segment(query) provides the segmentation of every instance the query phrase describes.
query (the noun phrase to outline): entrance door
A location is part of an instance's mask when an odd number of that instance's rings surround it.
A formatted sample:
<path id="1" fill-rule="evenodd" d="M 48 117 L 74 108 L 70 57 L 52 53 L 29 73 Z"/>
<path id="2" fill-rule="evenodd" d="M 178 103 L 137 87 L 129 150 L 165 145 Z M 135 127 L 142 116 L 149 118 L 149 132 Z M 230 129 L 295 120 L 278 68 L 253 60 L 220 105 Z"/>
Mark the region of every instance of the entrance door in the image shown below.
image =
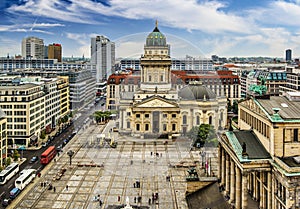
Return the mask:
<path id="1" fill-rule="evenodd" d="M 159 129 L 160 119 L 159 121 L 160 112 L 158 111 L 154 111 L 153 114 L 153 118 L 152 116 L 153 120 L 152 122 L 153 126 L 153 133 L 159 133 Z"/>

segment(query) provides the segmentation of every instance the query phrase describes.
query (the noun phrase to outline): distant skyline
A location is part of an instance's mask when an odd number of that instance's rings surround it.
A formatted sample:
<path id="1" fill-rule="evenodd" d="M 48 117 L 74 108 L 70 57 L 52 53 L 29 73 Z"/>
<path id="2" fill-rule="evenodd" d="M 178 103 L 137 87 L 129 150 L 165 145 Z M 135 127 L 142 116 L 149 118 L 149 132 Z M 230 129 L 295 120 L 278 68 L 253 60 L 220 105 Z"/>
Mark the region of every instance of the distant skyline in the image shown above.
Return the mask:
<path id="1" fill-rule="evenodd" d="M 272 57 L 285 58 L 285 49 L 293 50 L 292 58 L 299 58 L 300 52 L 300 0 L 170 0 L 134 0 L 128 1 L 117 0 L 0 0 L 1 15 L 0 32 L 0 58 L 9 55 L 13 56 L 21 53 L 21 42 L 24 37 L 35 36 L 44 39 L 44 44 L 62 43 L 64 57 L 79 57 L 83 56 L 90 57 L 90 47 L 91 37 L 98 35 L 103 35 L 116 43 L 116 57 L 130 58 L 139 57 L 143 52 L 146 37 L 153 29 L 157 19 L 160 31 L 166 35 L 167 41 L 171 46 L 171 56 L 179 58 L 187 55 L 210 58 L 214 54 L 223 57 L 234 57 L 267 56 Z"/>

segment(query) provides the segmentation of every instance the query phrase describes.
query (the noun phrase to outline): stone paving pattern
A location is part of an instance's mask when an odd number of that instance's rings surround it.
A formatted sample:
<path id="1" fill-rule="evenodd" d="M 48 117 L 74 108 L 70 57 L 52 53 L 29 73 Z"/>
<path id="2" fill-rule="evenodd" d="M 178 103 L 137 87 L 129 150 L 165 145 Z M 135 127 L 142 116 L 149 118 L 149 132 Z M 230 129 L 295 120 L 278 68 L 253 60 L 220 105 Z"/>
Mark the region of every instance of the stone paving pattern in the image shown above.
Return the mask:
<path id="1" fill-rule="evenodd" d="M 96 136 L 103 131 L 103 127 L 99 126 L 91 125 L 87 128 L 81 130 L 75 138 L 65 147 L 59 157 L 50 163 L 43 172 L 41 178 L 36 178 L 35 183 L 19 202 L 15 204 L 14 208 L 21 209 L 25 209 L 34 208 L 39 209 L 62 208 L 79 209 L 88 208 L 113 208 L 113 205 L 120 205 L 124 204 L 128 196 L 131 205 L 146 206 L 142 208 L 181 209 L 186 209 L 188 208 L 185 196 L 187 185 L 185 179 L 188 164 L 197 164 L 198 173 L 204 174 L 201 165 L 201 156 L 198 151 L 190 151 L 189 146 L 190 142 L 183 140 L 168 140 L 167 144 L 165 140 L 149 139 L 137 139 L 121 136 L 116 136 L 116 141 L 119 143 L 116 149 L 105 146 L 100 147 Z M 55 192 L 47 187 L 42 187 L 40 182 L 47 182 L 56 188 Z M 72 158 L 72 165 L 70 165 L 70 159 L 66 152 L 72 149 L 75 153 Z M 207 150 L 207 156 L 216 157 L 216 150 Z M 216 158 L 211 158 L 213 170 L 217 168 Z M 152 202 L 152 193 L 158 193 L 159 197 L 156 201 Z M 62 169 L 67 169 L 58 181 L 56 178 Z M 99 202 L 93 199 L 99 195 L 103 203 L 101 207 Z M 140 181 L 140 188 L 134 188 L 134 182 Z M 141 196 L 141 202 L 137 203 L 134 199 Z M 170 176 L 170 181 L 166 181 L 166 176 Z M 148 203 L 150 197 L 151 199 L 151 204 Z"/>

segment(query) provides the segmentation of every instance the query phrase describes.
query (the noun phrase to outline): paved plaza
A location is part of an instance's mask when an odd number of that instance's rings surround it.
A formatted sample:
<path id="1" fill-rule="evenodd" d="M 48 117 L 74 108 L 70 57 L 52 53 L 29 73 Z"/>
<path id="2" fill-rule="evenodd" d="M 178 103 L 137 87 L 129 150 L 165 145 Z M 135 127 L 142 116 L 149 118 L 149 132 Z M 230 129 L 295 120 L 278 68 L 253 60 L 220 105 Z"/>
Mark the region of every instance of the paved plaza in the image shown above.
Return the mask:
<path id="1" fill-rule="evenodd" d="M 189 166 L 197 165 L 198 173 L 200 172 L 201 156 L 199 151 L 190 151 L 190 142 L 184 140 L 140 139 L 136 139 L 128 137 L 120 136 L 116 133 L 111 133 L 118 143 L 117 148 L 111 148 L 105 143 L 100 146 L 97 137 L 103 131 L 103 127 L 98 125 L 91 125 L 79 132 L 75 138 L 64 148 L 62 153 L 44 169 L 40 178 L 36 178 L 34 183 L 26 191 L 21 193 L 20 200 L 14 203 L 14 208 L 23 209 L 35 208 L 39 209 L 52 208 L 68 208 L 73 209 L 92 208 L 116 208 L 125 203 L 128 197 L 131 206 L 145 206 L 141 208 L 182 209 L 188 209 L 185 196 L 187 185 L 185 180 Z M 55 192 L 47 187 L 40 186 L 42 182 L 47 182 L 47 185 L 51 184 L 55 188 Z M 70 149 L 75 152 L 72 158 L 72 163 L 70 166 L 70 159 L 67 153 Z M 100 207 L 100 201 L 97 201 L 98 196 L 103 203 Z M 171 180 L 166 180 L 168 176 Z"/>

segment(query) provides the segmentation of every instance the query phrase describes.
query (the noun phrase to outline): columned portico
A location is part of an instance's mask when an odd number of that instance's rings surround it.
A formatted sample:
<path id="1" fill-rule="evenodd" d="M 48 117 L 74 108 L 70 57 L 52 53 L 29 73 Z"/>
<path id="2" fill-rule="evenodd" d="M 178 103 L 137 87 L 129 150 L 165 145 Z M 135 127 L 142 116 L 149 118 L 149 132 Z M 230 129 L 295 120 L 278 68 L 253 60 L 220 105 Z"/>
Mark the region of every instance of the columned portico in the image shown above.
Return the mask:
<path id="1" fill-rule="evenodd" d="M 236 193 L 235 198 L 236 202 L 235 200 L 235 205 L 236 209 L 241 209 L 241 173 L 240 169 L 236 166 L 235 170 L 236 176 L 236 191 L 235 189 Z"/>
<path id="2" fill-rule="evenodd" d="M 242 179 L 242 209 L 247 209 L 248 203 L 248 192 L 247 188 L 248 180 L 248 174 L 246 171 L 244 174 L 243 172 Z"/>
<path id="3" fill-rule="evenodd" d="M 235 170 L 235 164 L 233 160 L 231 158 L 230 167 L 230 173 L 231 177 L 230 178 L 230 203 L 233 203 L 235 200 L 235 173 L 236 175 Z"/>
<path id="4" fill-rule="evenodd" d="M 230 157 L 227 153 L 226 155 L 226 175 L 225 190 L 225 195 L 229 195 L 230 187 L 230 159 L 229 159 Z"/>

